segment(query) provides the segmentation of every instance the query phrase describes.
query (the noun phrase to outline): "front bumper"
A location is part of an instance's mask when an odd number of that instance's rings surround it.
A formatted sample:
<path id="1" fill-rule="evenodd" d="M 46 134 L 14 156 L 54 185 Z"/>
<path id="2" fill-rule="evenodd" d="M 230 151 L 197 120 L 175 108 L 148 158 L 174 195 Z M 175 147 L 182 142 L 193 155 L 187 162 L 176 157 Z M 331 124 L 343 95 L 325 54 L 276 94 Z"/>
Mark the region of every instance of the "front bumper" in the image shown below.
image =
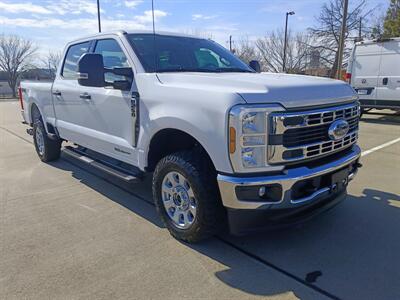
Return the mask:
<path id="1" fill-rule="evenodd" d="M 280 208 L 286 208 L 295 207 L 312 201 L 325 195 L 329 197 L 331 187 L 323 187 L 315 191 L 306 197 L 298 199 L 292 199 L 291 195 L 291 191 L 294 185 L 298 182 L 326 175 L 350 166 L 357 165 L 357 163 L 361 155 L 361 148 L 354 144 L 346 154 L 332 161 L 322 165 L 311 168 L 304 166 L 285 170 L 282 174 L 258 177 L 239 177 L 223 175 L 219 174 L 217 178 L 223 205 L 228 208 L 239 209 L 257 209 Z M 237 187 L 249 187 L 254 186 L 259 187 L 263 186 L 276 185 L 282 186 L 282 196 L 280 200 L 272 202 L 268 201 L 263 202 L 260 198 L 255 201 L 243 201 L 237 198 Z M 356 166 L 349 171 L 348 181 L 353 179 L 357 171 Z"/>
<path id="2" fill-rule="evenodd" d="M 291 199 L 291 193 L 292 188 L 297 182 L 322 176 L 356 164 L 361 156 L 361 150 L 357 145 L 353 145 L 349 152 L 331 162 L 312 168 L 303 166 L 286 170 L 283 174 L 258 177 L 239 177 L 223 175 L 219 174 L 217 178 L 223 204 L 226 208 L 241 209 L 255 209 L 282 208 L 288 208 L 298 206 L 312 201 L 316 198 L 319 198 L 324 195 L 329 196 L 331 187 L 324 187 L 315 191 L 306 197 L 299 199 Z M 239 200 L 236 193 L 237 187 L 266 186 L 276 184 L 282 186 L 282 197 L 279 201 L 269 202 L 264 202 L 259 199 L 255 201 L 243 201 Z M 353 179 L 357 171 L 357 167 L 349 171 L 348 181 Z"/>
<path id="3" fill-rule="evenodd" d="M 303 166 L 286 170 L 281 174 L 277 174 L 254 177 L 239 177 L 223 175 L 219 174 L 217 178 L 223 204 L 228 209 L 228 217 L 248 216 L 252 218 L 256 215 L 262 214 L 267 217 L 272 214 L 279 215 L 280 221 L 282 216 L 295 214 L 297 220 L 302 215 L 298 213 L 302 211 L 307 211 L 307 215 L 315 214 L 313 211 L 323 211 L 325 206 L 331 206 L 335 203 L 344 198 L 346 194 L 347 183 L 353 179 L 356 174 L 359 165 L 358 161 L 361 155 L 361 150 L 357 145 L 353 145 L 347 152 L 324 164 L 311 167 Z M 281 187 L 281 196 L 273 201 L 263 201 L 258 195 L 255 200 L 249 199 L 239 199 L 238 190 L 242 188 L 257 188 L 267 186 L 266 192 L 268 193 L 268 187 L 275 186 Z M 317 186 L 303 194 L 295 193 L 296 197 L 294 197 L 294 190 L 301 188 L 301 184 L 309 182 L 318 182 Z M 343 171 L 345 175 L 340 180 L 341 183 L 335 183 L 330 181 L 333 175 Z"/>

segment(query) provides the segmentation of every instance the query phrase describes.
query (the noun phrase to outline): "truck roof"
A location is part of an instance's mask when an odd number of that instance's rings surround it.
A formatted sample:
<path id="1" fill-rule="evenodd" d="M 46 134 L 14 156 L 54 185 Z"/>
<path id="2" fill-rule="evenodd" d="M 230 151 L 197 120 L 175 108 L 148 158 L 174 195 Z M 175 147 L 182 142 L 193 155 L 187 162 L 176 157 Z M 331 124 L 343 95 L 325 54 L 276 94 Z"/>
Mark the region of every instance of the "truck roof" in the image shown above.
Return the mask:
<path id="1" fill-rule="evenodd" d="M 383 43 L 393 41 L 400 41 L 400 37 L 393 37 L 395 38 L 378 39 L 370 40 L 366 40 L 354 43 L 356 44 L 354 45 L 361 45 L 370 44 Z"/>
<path id="2" fill-rule="evenodd" d="M 71 43 L 75 43 L 84 40 L 93 39 L 101 37 L 101 36 L 113 34 L 114 35 L 137 34 L 153 34 L 153 31 L 149 30 L 136 30 L 132 31 L 118 30 L 114 30 L 116 31 L 111 31 L 98 33 L 87 36 L 82 37 L 69 42 L 69 44 Z M 196 38 L 200 39 L 202 38 L 192 35 L 174 32 L 160 31 L 156 31 L 156 35 L 167 35 L 172 36 L 185 37 Z"/>

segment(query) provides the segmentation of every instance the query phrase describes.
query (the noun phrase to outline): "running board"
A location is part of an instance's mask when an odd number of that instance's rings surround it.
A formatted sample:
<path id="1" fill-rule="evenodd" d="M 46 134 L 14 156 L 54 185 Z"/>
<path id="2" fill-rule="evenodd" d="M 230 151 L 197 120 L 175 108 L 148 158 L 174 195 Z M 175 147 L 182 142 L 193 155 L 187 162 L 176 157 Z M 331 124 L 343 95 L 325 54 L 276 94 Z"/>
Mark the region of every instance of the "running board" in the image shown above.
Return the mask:
<path id="1" fill-rule="evenodd" d="M 135 173 L 129 170 L 126 170 L 118 166 L 115 166 L 105 161 L 90 156 L 83 151 L 77 148 L 68 146 L 62 150 L 64 154 L 71 158 L 79 161 L 103 172 L 113 176 L 128 183 L 133 183 L 138 182 L 142 180 L 143 174 L 139 169 L 137 173 Z"/>

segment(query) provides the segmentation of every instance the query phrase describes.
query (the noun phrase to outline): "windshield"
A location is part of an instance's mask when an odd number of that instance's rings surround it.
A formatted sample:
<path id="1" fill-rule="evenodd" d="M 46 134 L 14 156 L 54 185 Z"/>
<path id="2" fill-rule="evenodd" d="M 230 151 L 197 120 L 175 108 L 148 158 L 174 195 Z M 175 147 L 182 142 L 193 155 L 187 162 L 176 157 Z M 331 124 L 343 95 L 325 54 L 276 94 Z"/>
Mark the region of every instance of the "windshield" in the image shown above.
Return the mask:
<path id="1" fill-rule="evenodd" d="M 226 49 L 214 42 L 210 40 L 186 37 L 160 35 L 146 34 L 129 34 L 128 39 L 130 43 L 142 64 L 146 72 L 227 72 L 249 72 L 253 73 L 254 71 Z"/>

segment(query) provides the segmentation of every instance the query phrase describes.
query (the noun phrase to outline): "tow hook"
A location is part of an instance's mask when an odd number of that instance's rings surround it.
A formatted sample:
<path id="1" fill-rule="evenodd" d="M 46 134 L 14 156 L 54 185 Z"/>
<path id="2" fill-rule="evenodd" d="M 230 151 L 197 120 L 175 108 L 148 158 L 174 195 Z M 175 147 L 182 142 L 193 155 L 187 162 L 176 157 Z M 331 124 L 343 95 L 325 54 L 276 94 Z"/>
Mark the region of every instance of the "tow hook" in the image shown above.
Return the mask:
<path id="1" fill-rule="evenodd" d="M 33 135 L 33 128 L 27 128 L 26 130 L 27 134 L 31 135 L 32 137 Z"/>

